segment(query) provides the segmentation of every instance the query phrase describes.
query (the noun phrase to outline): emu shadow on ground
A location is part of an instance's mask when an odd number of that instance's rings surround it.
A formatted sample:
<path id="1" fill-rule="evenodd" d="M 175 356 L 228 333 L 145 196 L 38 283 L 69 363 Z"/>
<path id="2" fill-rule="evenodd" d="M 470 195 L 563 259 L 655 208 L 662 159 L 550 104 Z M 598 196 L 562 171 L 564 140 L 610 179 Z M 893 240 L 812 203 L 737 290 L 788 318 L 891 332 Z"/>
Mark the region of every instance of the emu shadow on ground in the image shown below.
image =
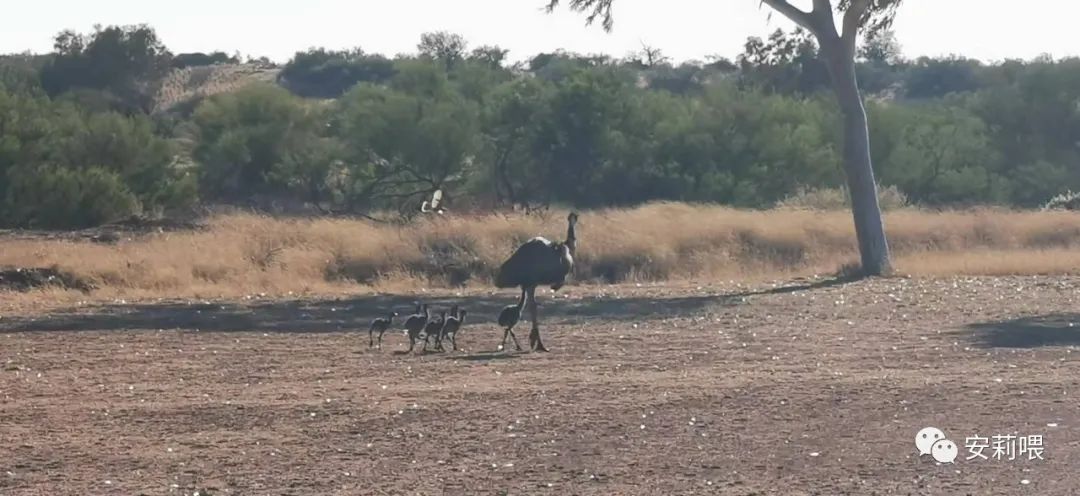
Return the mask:
<path id="1" fill-rule="evenodd" d="M 153 330 L 170 330 L 181 329 L 202 332 L 362 332 L 365 336 L 371 320 L 393 310 L 403 313 L 411 311 L 419 297 L 414 295 L 376 295 L 351 298 L 208 303 L 202 302 L 170 301 L 148 304 L 127 304 L 84 307 L 40 315 L 6 315 L 0 321 L 0 333 L 11 332 Z M 631 321 L 700 312 L 706 307 L 738 304 L 737 299 L 713 295 L 661 298 L 638 297 L 605 299 L 587 298 L 575 299 L 545 298 L 543 302 L 551 323 L 576 323 L 594 320 L 615 321 Z M 421 298 L 434 309 L 448 308 L 455 304 L 469 310 L 469 323 L 461 330 L 464 337 L 476 332 L 478 327 L 489 327 L 495 323 L 499 311 L 517 296 L 508 293 L 504 295 L 461 297 Z M 400 330 L 400 324 L 389 330 L 391 334 Z"/>
<path id="2" fill-rule="evenodd" d="M 515 359 L 527 352 L 524 351 L 483 351 L 464 355 L 452 355 L 444 357 L 446 360 L 457 361 L 457 360 L 468 361 L 481 361 L 506 360 Z"/>
<path id="3" fill-rule="evenodd" d="M 854 274 L 850 276 L 832 277 L 812 282 L 808 282 L 800 284 L 788 285 L 765 289 L 755 290 L 731 294 L 727 295 L 728 298 L 742 298 L 754 296 L 759 296 L 787 294 L 823 289 L 840 286 L 859 281 L 865 278 Z"/>
<path id="4" fill-rule="evenodd" d="M 91 284 L 72 275 L 55 268 L 8 268 L 0 268 L 0 289 L 10 289 L 25 292 L 35 289 L 47 288 L 70 289 L 78 290 L 84 293 L 88 293 L 94 288 Z"/>
<path id="5" fill-rule="evenodd" d="M 972 336 L 977 345 L 987 348 L 1034 348 L 1058 346 L 1080 346 L 1080 314 L 1049 314 L 999 321 L 971 324 L 964 330 L 956 333 Z"/>

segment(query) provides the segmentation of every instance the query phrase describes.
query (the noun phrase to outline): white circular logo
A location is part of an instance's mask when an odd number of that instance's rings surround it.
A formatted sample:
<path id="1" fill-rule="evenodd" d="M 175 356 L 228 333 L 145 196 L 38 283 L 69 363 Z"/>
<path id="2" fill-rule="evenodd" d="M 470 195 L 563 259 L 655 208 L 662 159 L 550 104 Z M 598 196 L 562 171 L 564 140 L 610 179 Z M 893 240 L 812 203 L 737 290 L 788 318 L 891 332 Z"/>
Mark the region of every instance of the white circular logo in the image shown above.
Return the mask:
<path id="1" fill-rule="evenodd" d="M 920 455 L 931 454 L 931 449 L 935 442 L 945 438 L 943 431 L 934 427 L 925 427 L 916 434 L 915 443 Z"/>
<path id="2" fill-rule="evenodd" d="M 955 443 L 947 439 L 940 439 L 931 446 L 931 454 L 935 460 L 941 463 L 954 463 L 955 460 L 958 454 L 958 448 Z"/>

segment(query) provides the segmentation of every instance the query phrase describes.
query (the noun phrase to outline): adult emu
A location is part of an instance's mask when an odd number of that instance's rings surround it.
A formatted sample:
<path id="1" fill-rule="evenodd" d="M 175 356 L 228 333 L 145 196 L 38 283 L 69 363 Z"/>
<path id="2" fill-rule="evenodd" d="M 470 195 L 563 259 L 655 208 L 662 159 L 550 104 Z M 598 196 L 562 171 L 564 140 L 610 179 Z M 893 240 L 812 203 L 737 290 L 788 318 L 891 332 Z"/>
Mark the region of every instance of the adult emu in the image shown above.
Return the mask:
<path id="1" fill-rule="evenodd" d="M 542 237 L 535 237 L 522 244 L 501 266 L 495 279 L 496 288 L 520 287 L 522 291 L 521 302 L 530 309 L 532 327 L 529 337 L 530 347 L 533 351 L 544 352 L 548 351 L 541 342 L 537 314 L 537 305 L 535 299 L 536 286 L 548 285 L 555 292 L 565 284 L 567 275 L 573 270 L 573 259 L 576 248 L 575 227 L 578 215 L 572 211 L 567 217 L 568 227 L 565 242 L 554 242 Z"/>

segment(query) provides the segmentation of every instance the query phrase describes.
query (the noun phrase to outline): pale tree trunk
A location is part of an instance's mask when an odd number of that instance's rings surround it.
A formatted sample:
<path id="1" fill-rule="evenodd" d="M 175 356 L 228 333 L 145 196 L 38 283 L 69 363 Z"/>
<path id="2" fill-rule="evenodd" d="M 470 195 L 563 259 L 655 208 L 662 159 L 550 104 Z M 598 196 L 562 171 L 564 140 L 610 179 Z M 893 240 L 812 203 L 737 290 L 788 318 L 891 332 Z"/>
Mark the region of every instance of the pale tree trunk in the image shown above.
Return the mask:
<path id="1" fill-rule="evenodd" d="M 828 67 L 832 86 L 842 113 L 844 134 L 843 157 L 844 168 L 850 194 L 856 234 L 859 248 L 863 275 L 884 275 L 891 272 L 890 256 L 877 195 L 877 188 L 872 166 L 867 118 L 856 76 L 854 58 L 858 31 L 871 5 L 870 0 L 850 0 L 844 12 L 841 32 L 837 32 L 831 0 L 813 0 L 813 10 L 808 12 L 795 7 L 787 0 L 761 0 L 766 4 L 813 33 L 819 42 L 820 52 Z"/>
<path id="2" fill-rule="evenodd" d="M 877 188 L 872 165 L 867 117 L 857 82 L 853 57 L 849 56 L 842 50 L 832 50 L 826 51 L 823 46 L 822 54 L 826 59 L 834 90 L 843 118 L 843 163 L 850 195 L 856 233 L 864 275 L 884 275 L 891 271 L 890 256 L 877 194 Z"/>

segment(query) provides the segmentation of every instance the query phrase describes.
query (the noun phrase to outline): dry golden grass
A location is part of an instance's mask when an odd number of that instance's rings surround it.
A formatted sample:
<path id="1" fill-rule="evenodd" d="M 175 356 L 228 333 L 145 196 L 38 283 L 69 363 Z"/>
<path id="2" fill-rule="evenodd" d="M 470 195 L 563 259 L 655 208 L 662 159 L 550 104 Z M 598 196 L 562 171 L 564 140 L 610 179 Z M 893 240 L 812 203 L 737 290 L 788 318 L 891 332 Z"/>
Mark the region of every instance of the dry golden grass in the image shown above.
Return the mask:
<path id="1" fill-rule="evenodd" d="M 406 226 L 337 219 L 293 220 L 234 214 L 210 218 L 208 230 L 148 235 L 114 245 L 42 239 L 0 239 L 0 266 L 56 266 L 98 286 L 91 298 L 218 298 L 264 293 L 272 296 L 377 291 L 399 292 L 458 285 L 485 287 L 494 271 L 519 243 L 537 234 L 562 240 L 565 228 L 565 212 L 554 212 L 542 217 L 492 215 L 425 219 Z M 578 282 L 763 280 L 832 272 L 857 260 L 849 212 L 788 210 L 750 211 L 672 203 L 655 203 L 636 208 L 583 212 L 579 226 Z M 993 210 L 989 209 L 937 212 L 908 209 L 887 213 L 886 223 L 898 273 L 929 276 L 1080 273 L 1080 213 Z M 58 300 L 71 301 L 88 298 L 75 292 Z"/>

